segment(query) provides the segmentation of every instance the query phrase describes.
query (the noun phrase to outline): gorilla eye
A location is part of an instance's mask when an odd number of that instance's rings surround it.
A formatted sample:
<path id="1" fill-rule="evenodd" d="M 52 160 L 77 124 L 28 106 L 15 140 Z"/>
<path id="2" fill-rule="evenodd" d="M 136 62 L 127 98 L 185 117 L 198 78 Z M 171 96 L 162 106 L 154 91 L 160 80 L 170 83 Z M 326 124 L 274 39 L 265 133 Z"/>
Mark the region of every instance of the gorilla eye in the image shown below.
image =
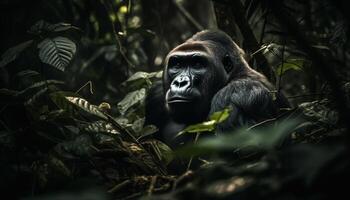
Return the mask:
<path id="1" fill-rule="evenodd" d="M 193 67 L 198 69 L 204 67 L 206 63 L 206 59 L 204 57 L 200 56 L 194 56 L 193 59 Z"/>
<path id="2" fill-rule="evenodd" d="M 176 69 L 180 68 L 180 64 L 179 59 L 175 57 L 171 57 L 168 62 L 168 67 L 171 68 L 175 68 Z"/>
<path id="3" fill-rule="evenodd" d="M 203 65 L 199 62 L 197 62 L 194 64 L 194 68 L 201 68 L 202 66 Z"/>

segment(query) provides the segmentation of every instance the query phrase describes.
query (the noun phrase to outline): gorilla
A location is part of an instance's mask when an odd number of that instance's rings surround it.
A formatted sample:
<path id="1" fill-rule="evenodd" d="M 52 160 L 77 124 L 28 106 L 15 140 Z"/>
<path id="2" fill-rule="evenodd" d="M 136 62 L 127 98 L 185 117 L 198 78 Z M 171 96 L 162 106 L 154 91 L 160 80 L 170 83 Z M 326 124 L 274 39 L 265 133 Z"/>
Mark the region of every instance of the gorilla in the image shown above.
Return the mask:
<path id="1" fill-rule="evenodd" d="M 244 59 L 244 52 L 228 35 L 221 31 L 217 30 L 207 30 L 196 33 L 189 39 L 176 47 L 166 56 L 162 82 L 155 83 L 150 90 L 146 99 L 146 124 L 152 124 L 157 126 L 160 130 L 156 134 L 158 139 L 163 141 L 172 147 L 177 147 L 185 139 L 178 139 L 174 140 L 174 136 L 180 131 L 188 125 L 204 121 L 213 113 L 224 109 L 228 107 L 232 108 L 230 115 L 225 121 L 217 126 L 217 132 L 227 132 L 243 126 L 249 126 L 270 118 L 276 117 L 281 107 L 288 107 L 288 102 L 280 95 L 275 95 L 275 89 L 265 76 L 251 68 Z"/>

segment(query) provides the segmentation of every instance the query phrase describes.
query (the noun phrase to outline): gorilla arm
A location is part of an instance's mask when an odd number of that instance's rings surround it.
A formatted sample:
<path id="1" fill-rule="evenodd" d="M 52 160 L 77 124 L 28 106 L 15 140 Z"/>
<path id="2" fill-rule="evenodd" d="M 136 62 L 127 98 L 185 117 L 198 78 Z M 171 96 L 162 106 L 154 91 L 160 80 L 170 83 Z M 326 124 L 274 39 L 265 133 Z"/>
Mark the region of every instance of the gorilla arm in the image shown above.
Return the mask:
<path id="1" fill-rule="evenodd" d="M 273 97 L 269 89 L 263 85 L 260 81 L 254 80 L 248 77 L 233 80 L 227 85 L 218 92 L 213 98 L 211 106 L 210 113 L 211 114 L 215 112 L 220 111 L 228 107 L 232 107 L 232 110 L 230 114 L 229 118 L 222 123 L 218 125 L 217 130 L 220 132 L 224 132 L 228 131 L 233 130 L 238 127 L 246 126 L 250 126 L 255 124 L 263 120 L 275 117 L 277 113 L 277 107 L 274 102 Z"/>

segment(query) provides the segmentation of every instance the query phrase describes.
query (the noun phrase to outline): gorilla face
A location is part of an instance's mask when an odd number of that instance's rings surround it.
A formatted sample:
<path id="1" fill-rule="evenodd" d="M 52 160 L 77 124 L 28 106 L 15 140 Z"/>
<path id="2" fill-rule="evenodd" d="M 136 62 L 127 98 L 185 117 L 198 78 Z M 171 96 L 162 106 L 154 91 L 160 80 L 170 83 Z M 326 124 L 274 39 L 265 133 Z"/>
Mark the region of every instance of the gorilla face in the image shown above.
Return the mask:
<path id="1" fill-rule="evenodd" d="M 202 42 L 186 42 L 170 52 L 166 59 L 167 63 L 164 72 L 164 77 L 165 99 L 166 107 L 171 116 L 176 122 L 183 123 L 192 123 L 205 120 L 210 108 L 211 99 L 216 92 L 226 84 L 227 79 L 227 75 L 220 60 L 214 54 L 208 46 L 208 45 Z"/>

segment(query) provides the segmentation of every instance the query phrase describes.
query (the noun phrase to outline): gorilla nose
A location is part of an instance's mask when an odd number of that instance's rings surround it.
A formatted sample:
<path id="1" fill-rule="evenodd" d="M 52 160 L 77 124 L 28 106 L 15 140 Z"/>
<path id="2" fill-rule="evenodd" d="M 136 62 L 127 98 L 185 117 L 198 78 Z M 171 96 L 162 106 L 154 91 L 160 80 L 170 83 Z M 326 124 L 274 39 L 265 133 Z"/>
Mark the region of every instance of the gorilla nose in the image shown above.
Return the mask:
<path id="1" fill-rule="evenodd" d="M 190 78 L 187 76 L 179 76 L 175 78 L 171 84 L 171 88 L 173 91 L 177 91 L 177 92 L 181 91 L 185 91 L 186 89 L 190 87 Z"/>

